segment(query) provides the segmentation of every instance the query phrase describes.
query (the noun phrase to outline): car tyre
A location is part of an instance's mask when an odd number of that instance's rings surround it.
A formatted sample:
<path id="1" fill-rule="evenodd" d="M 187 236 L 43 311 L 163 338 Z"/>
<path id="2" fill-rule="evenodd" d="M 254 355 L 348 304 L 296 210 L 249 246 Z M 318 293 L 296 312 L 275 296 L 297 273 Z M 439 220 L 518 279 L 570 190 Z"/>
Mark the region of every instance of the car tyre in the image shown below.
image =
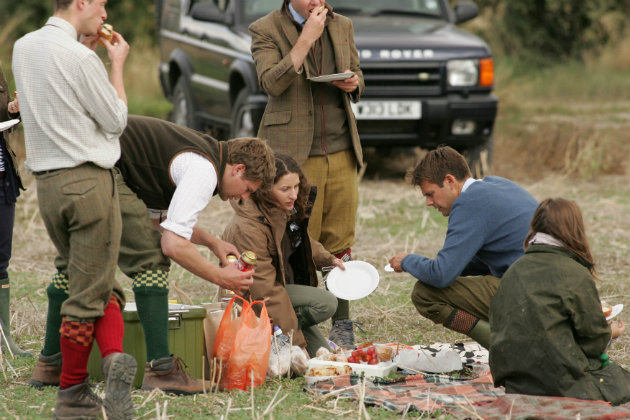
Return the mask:
<path id="1" fill-rule="evenodd" d="M 249 92 L 247 88 L 243 88 L 238 94 L 232 108 L 232 122 L 230 132 L 230 138 L 251 137 L 256 137 L 260 121 L 260 117 L 256 113 L 254 107 L 249 105 L 248 102 Z"/>
<path id="2" fill-rule="evenodd" d="M 173 92 L 173 108 L 170 114 L 169 120 L 176 124 L 196 129 L 200 129 L 201 125 L 196 117 L 191 95 L 188 86 L 184 77 L 183 76 L 178 79 Z"/>
<path id="3" fill-rule="evenodd" d="M 485 141 L 475 146 L 473 146 L 465 150 L 463 154 L 465 156 L 472 174 L 474 178 L 480 179 L 489 174 L 491 166 L 494 142 L 493 136 L 489 136 Z"/>

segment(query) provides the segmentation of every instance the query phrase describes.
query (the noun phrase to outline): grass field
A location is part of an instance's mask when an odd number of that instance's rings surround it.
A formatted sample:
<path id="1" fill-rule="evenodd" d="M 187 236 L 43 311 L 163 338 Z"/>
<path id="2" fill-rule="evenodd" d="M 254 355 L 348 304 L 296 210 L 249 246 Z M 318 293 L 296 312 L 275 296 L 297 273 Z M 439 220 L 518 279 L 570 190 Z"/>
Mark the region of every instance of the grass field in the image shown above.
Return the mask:
<path id="1" fill-rule="evenodd" d="M 597 286 L 603 299 L 630 307 L 630 260 L 630 197 L 628 184 L 630 115 L 628 108 L 627 65 L 609 64 L 606 69 L 594 69 L 592 65 L 569 64 L 531 72 L 527 77 L 513 70 L 519 63 L 498 62 L 497 94 L 500 100 L 500 113 L 497 121 L 493 173 L 519 182 L 539 200 L 549 196 L 563 196 L 577 201 L 583 211 L 600 278 Z M 404 251 L 433 256 L 441 247 L 446 229 L 446 220 L 434 210 L 427 209 L 418 192 L 402 181 L 404 173 L 424 152 L 417 150 L 384 159 L 375 151 L 367 150 L 367 170 L 360 184 L 360 200 L 354 258 L 375 264 L 381 275 L 380 287 L 369 297 L 351 304 L 352 318 L 362 322 L 366 332 L 358 334 L 357 340 L 427 344 L 439 341 L 453 342 L 466 338 L 434 325 L 417 314 L 408 297 L 414 281 L 409 275 L 383 272 L 382 268 L 396 251 Z M 233 419 L 360 418 L 357 401 L 331 399 L 321 400 L 302 392 L 303 378 L 292 380 L 270 380 L 253 394 L 239 391 L 194 397 L 172 397 L 157 393 L 135 391 L 133 396 L 139 418 L 228 418 Z M 46 306 L 46 290 L 53 270 L 54 251 L 41 221 L 32 176 L 25 174 L 27 189 L 17 204 L 13 255 L 10 268 L 12 295 L 12 332 L 22 347 L 36 354 L 42 348 Z M 35 391 L 27 386 L 35 359 L 12 359 L 4 353 L 0 359 L 0 419 L 50 418 L 56 390 Z M 127 70 L 131 112 L 164 116 L 168 109 L 154 78 L 133 65 Z M 192 276 L 175 265 L 169 278 L 196 303 L 212 300 L 217 288 Z M 204 211 L 200 219 L 200 225 L 218 236 L 231 216 L 229 204 L 216 200 Z M 630 351 L 626 332 L 609 350 L 610 357 L 630 369 Z M 393 419 L 401 416 L 382 409 L 369 408 L 368 412 L 371 419 Z M 141 68 L 155 68 L 155 55 L 149 50 L 138 58 Z M 130 281 L 118 274 L 128 296 L 133 296 Z M 630 324 L 630 312 L 627 308 L 620 316 L 626 325 Z M 408 413 L 407 418 L 418 418 L 419 413 Z M 618 51 L 630 51 L 626 45 Z M 439 412 L 434 418 L 445 418 Z M 214 256 L 202 251 L 213 261 Z"/>

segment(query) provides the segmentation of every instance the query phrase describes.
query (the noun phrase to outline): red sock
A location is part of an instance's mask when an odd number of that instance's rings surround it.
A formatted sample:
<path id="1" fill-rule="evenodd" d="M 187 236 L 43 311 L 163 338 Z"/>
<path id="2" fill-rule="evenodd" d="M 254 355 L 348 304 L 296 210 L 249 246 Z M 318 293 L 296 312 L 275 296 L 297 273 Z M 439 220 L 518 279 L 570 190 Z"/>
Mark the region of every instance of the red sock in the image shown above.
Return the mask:
<path id="1" fill-rule="evenodd" d="M 95 325 L 95 330 L 94 335 L 97 342 L 103 359 L 111 353 L 123 353 L 122 344 L 124 332 L 124 323 L 120 306 L 116 297 L 112 295 L 108 304 L 104 311 L 104 316 L 96 320 Z"/>
<path id="2" fill-rule="evenodd" d="M 88 373 L 87 368 L 89 356 L 92 348 L 92 332 L 94 325 L 90 323 L 66 322 L 64 317 L 61 328 L 60 344 L 62 355 L 62 370 L 60 380 L 60 388 L 63 389 L 83 382 Z"/>
<path id="3" fill-rule="evenodd" d="M 347 261 L 351 260 L 351 248 L 349 248 L 344 251 L 334 254 L 335 257 L 339 259 L 343 259 L 346 255 L 348 256 L 346 260 L 343 261 Z"/>

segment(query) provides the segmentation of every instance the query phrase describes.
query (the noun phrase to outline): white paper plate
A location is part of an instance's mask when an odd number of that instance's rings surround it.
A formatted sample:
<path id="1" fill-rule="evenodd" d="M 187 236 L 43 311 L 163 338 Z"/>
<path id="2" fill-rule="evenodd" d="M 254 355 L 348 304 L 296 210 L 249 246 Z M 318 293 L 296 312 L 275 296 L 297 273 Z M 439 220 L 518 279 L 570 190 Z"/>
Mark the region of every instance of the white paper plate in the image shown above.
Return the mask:
<path id="1" fill-rule="evenodd" d="M 338 73 L 326 75 L 324 75 L 308 78 L 311 82 L 327 82 L 340 80 L 344 80 L 353 76 L 355 74 L 351 72 L 349 73 Z"/>
<path id="2" fill-rule="evenodd" d="M 21 121 L 18 119 L 11 119 L 11 120 L 0 122 L 0 132 L 7 130 L 12 127 L 18 124 Z"/>
<path id="3" fill-rule="evenodd" d="M 350 261 L 344 263 L 345 271 L 337 267 L 330 272 L 327 277 L 326 282 L 329 291 L 339 298 L 347 300 L 354 300 L 363 298 L 369 295 L 378 286 L 379 280 L 379 275 L 376 269 L 369 263 L 362 261 Z"/>
<path id="4" fill-rule="evenodd" d="M 623 308 L 623 304 L 617 304 L 612 307 L 612 310 L 611 315 L 606 318 L 608 320 L 610 320 L 618 315 L 622 312 Z"/>

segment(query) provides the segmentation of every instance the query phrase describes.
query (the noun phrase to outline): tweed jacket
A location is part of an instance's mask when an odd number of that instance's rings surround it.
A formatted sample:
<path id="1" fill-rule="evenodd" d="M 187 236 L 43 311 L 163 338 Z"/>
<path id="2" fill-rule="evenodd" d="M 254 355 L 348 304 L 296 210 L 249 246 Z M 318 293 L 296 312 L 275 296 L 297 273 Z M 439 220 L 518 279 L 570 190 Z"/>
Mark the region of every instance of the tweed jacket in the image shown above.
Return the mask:
<path id="1" fill-rule="evenodd" d="M 312 86 L 308 78 L 315 75 L 309 74 L 309 68 L 305 65 L 300 73 L 296 73 L 289 53 L 297 41 L 299 34 L 294 24 L 281 9 L 272 12 L 249 25 L 249 31 L 252 37 L 251 51 L 255 61 L 260 86 L 268 94 L 269 98 L 259 129 L 258 136 L 267 140 L 274 151 L 283 153 L 293 157 L 300 166 L 305 162 L 311 149 L 315 122 L 313 107 Z M 350 104 L 350 100 L 357 102 L 364 89 L 363 75 L 359 66 L 359 57 L 354 41 L 354 33 L 351 19 L 335 13 L 327 26 L 334 49 L 336 73 L 349 69 L 358 75 L 359 81 L 358 89 L 350 95 L 341 90 L 353 149 L 358 165 L 362 165 L 363 157 L 355 117 Z"/>
<path id="2" fill-rule="evenodd" d="M 253 285 L 249 288 L 249 295 L 256 300 L 268 299 L 266 306 L 274 325 L 278 326 L 287 334 L 293 330 L 293 344 L 303 347 L 307 344 L 302 332 L 298 330 L 298 320 L 286 290 L 285 271 L 281 243 L 286 231 L 287 214 L 278 207 L 265 212 L 251 198 L 240 203 L 231 201 L 235 214 L 222 236 L 223 240 L 232 243 L 240 250 L 252 250 L 257 256 Z M 316 287 L 318 283 L 316 268 L 331 265 L 335 257 L 323 248 L 322 244 L 309 238 L 311 241 L 305 241 L 296 250 L 294 254 L 301 253 L 299 260 L 306 262 L 298 266 L 291 264 L 296 275 L 296 283 Z M 304 239 L 308 237 L 307 228 L 308 218 L 298 222 Z"/>

